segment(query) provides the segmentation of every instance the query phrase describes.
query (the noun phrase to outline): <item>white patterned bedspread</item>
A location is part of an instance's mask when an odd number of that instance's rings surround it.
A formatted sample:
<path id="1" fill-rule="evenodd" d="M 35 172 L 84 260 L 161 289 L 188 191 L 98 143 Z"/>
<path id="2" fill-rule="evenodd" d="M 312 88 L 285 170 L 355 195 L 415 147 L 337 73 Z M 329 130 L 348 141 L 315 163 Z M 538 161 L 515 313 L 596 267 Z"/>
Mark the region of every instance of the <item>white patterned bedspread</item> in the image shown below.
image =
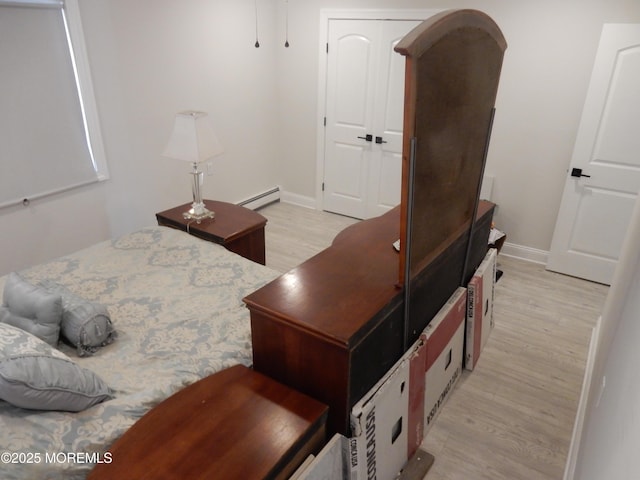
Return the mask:
<path id="1" fill-rule="evenodd" d="M 66 461 L 54 464 L 44 462 L 46 453 L 63 460 L 78 452 L 103 452 L 139 418 L 155 405 L 190 383 L 234 364 L 251 365 L 251 350 L 249 312 L 242 302 L 242 298 L 276 277 L 278 273 L 227 251 L 222 247 L 167 227 L 150 227 L 115 240 L 104 242 L 66 257 L 20 272 L 26 280 L 34 283 L 52 279 L 85 299 L 106 304 L 119 336 L 115 342 L 100 349 L 94 356 L 79 358 L 74 349 L 61 343 L 59 348 L 80 365 L 100 375 L 115 392 L 115 398 L 79 413 L 42 412 L 19 409 L 0 400 L 0 452 L 40 453 L 40 462 L 19 465 L 0 463 L 0 479 L 59 479 L 84 478 L 93 465 Z M 0 293 L 6 280 L 0 277 Z"/>

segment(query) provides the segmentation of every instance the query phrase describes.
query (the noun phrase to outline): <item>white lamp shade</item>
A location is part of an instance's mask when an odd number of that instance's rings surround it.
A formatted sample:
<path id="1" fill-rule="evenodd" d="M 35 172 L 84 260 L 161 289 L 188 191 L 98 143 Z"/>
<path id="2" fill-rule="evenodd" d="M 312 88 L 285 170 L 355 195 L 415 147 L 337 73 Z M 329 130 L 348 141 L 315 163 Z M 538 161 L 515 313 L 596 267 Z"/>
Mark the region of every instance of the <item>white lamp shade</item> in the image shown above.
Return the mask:
<path id="1" fill-rule="evenodd" d="M 205 112 L 189 111 L 177 113 L 175 118 L 174 127 L 170 139 L 162 154 L 165 157 L 196 163 L 203 162 L 222 153 L 223 149 Z"/>

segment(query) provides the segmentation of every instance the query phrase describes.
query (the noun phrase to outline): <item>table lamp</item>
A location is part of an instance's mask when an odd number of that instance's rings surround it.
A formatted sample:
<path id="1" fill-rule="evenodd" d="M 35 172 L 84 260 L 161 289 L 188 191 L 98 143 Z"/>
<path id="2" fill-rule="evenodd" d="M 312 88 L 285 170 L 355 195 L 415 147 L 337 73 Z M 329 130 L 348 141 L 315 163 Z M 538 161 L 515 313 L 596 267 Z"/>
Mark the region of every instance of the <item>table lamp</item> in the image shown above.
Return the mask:
<path id="1" fill-rule="evenodd" d="M 193 201 L 192 208 L 182 214 L 186 220 L 194 220 L 199 223 L 202 219 L 215 217 L 215 213 L 207 209 L 203 203 L 201 190 L 204 174 L 199 168 L 200 164 L 221 154 L 223 149 L 213 130 L 212 126 L 205 112 L 191 111 L 184 111 L 176 114 L 173 130 L 168 143 L 161 156 L 186 161 L 192 163 L 192 185 Z"/>

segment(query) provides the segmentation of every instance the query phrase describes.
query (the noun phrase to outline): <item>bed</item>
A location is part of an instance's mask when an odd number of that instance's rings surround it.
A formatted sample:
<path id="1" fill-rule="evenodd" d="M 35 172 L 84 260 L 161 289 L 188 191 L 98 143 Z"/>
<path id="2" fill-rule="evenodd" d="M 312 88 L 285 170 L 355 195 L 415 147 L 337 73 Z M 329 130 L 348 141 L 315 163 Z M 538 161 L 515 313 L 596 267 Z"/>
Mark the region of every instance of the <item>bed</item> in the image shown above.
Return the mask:
<path id="1" fill-rule="evenodd" d="M 61 342 L 56 347 L 76 364 L 98 375 L 112 391 L 113 398 L 76 413 L 22 409 L 0 400 L 0 452 L 30 452 L 30 458 L 4 457 L 0 467 L 0 477 L 5 480 L 30 478 L 63 479 L 84 478 L 96 461 L 105 460 L 100 455 L 138 419 L 162 400 L 199 379 L 237 364 L 251 365 L 252 357 L 249 313 L 241 299 L 278 276 L 277 272 L 243 258 L 219 246 L 168 227 L 149 227 L 21 272 L 20 276 L 32 285 L 56 285 L 91 302 L 99 302 L 107 306 L 117 337 L 113 342 L 97 349 L 94 354 L 80 357 L 76 348 Z M 0 292 L 4 289 L 8 277 L 1 277 Z M 83 457 L 73 456 L 79 453 L 88 454 Z"/>

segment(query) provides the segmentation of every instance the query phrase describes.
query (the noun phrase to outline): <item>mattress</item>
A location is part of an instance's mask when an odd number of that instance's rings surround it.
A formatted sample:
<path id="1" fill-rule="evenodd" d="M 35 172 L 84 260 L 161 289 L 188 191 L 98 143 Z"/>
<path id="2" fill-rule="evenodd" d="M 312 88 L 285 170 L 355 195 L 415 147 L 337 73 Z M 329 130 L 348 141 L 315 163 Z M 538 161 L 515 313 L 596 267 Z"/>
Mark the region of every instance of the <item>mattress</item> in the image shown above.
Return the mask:
<path id="1" fill-rule="evenodd" d="M 276 277 L 279 273 L 230 252 L 220 246 L 167 227 L 150 227 L 20 272 L 24 279 L 35 284 L 53 281 L 85 299 L 105 304 L 118 335 L 114 342 L 101 348 L 93 356 L 79 357 L 75 348 L 61 342 L 57 347 L 80 365 L 98 374 L 114 392 L 115 398 L 77 413 L 20 409 L 0 400 L 0 451 L 23 455 L 4 456 L 0 464 L 0 479 L 83 479 L 96 461 L 109 461 L 108 447 L 139 418 L 161 401 L 186 386 L 208 375 L 237 364 L 250 365 L 252 361 L 249 314 L 241 299 Z M 7 278 L 1 277 L 0 292 Z"/>

